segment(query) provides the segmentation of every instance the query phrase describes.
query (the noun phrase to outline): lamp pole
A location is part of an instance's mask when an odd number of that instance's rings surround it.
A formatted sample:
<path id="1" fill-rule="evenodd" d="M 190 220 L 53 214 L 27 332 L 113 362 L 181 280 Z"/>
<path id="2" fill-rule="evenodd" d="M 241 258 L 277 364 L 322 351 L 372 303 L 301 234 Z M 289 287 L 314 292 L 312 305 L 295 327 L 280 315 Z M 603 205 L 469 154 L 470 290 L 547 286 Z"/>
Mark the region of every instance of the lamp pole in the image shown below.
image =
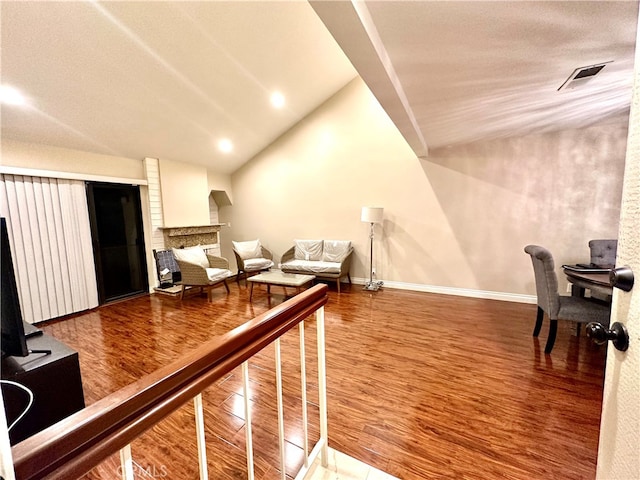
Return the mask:
<path id="1" fill-rule="evenodd" d="M 383 209 L 378 207 L 363 207 L 361 221 L 370 223 L 370 233 L 369 237 L 370 241 L 370 280 L 364 284 L 364 290 L 373 291 L 379 290 L 383 285 L 383 281 L 374 281 L 373 276 L 373 254 L 374 232 L 374 227 L 375 223 L 382 223 Z"/>
<path id="2" fill-rule="evenodd" d="M 370 280 L 368 284 L 369 286 L 373 285 L 373 253 L 374 231 L 374 224 L 372 221 L 370 224 Z"/>

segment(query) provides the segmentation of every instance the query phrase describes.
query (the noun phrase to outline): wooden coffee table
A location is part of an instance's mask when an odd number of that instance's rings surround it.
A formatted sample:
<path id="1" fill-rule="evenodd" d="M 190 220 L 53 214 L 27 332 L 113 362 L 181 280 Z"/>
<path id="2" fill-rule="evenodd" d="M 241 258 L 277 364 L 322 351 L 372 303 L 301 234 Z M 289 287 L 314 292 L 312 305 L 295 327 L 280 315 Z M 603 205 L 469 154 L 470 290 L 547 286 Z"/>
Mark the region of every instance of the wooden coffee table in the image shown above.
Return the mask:
<path id="1" fill-rule="evenodd" d="M 250 292 L 250 301 L 252 300 L 253 288 L 256 283 L 267 284 L 267 293 L 270 294 L 270 288 L 272 285 L 284 287 L 292 287 L 296 288 L 296 294 L 298 294 L 303 286 L 313 282 L 316 276 L 312 275 L 285 273 L 279 270 L 275 270 L 262 273 L 248 278 L 247 281 L 251 283 Z"/>

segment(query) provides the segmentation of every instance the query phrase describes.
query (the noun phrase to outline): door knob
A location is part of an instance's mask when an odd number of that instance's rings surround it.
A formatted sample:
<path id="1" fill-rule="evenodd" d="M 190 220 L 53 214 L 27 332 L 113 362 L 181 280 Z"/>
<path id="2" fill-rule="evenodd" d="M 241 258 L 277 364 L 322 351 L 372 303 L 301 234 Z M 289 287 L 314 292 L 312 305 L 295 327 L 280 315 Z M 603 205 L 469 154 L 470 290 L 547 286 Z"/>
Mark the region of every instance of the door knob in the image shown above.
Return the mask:
<path id="1" fill-rule="evenodd" d="M 627 292 L 631 290 L 633 286 L 634 282 L 634 275 L 630 267 L 626 266 L 622 266 L 611 270 L 610 275 L 610 283 L 615 287 Z"/>
<path id="2" fill-rule="evenodd" d="M 586 334 L 596 344 L 600 345 L 605 344 L 608 340 L 612 340 L 614 347 L 621 351 L 627 351 L 629 344 L 629 336 L 626 328 L 622 323 L 616 322 L 612 324 L 611 329 L 609 329 L 597 322 L 591 322 L 586 325 Z"/>

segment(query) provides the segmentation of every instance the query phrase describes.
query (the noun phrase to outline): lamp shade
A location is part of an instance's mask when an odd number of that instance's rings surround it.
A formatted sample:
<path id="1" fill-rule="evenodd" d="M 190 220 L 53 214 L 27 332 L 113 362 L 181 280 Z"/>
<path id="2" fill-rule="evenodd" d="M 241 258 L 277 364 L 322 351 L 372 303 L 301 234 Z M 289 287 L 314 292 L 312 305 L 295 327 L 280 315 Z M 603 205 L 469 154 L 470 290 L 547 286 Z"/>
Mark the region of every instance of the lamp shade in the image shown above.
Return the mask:
<path id="1" fill-rule="evenodd" d="M 379 207 L 362 207 L 361 220 L 362 222 L 373 223 L 382 223 L 383 217 L 383 208 Z"/>

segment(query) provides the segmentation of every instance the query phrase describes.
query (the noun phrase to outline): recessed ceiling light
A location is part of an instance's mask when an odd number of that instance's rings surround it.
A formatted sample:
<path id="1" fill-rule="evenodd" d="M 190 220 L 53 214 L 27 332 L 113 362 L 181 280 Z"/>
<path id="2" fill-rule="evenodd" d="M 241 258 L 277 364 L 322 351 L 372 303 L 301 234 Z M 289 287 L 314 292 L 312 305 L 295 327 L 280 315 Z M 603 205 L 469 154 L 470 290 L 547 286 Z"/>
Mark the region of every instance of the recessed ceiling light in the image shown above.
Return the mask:
<path id="1" fill-rule="evenodd" d="M 0 88 L 0 102 L 4 104 L 20 106 L 25 105 L 26 103 L 25 97 L 16 89 L 7 85 L 2 85 Z"/>
<path id="2" fill-rule="evenodd" d="M 282 93 L 278 92 L 274 92 L 271 96 L 271 101 L 272 105 L 276 108 L 281 108 L 283 107 L 285 103 L 285 99 Z"/>
<path id="3" fill-rule="evenodd" d="M 233 149 L 233 145 L 230 139 L 221 139 L 218 143 L 218 147 L 222 152 L 227 153 L 231 152 Z"/>

